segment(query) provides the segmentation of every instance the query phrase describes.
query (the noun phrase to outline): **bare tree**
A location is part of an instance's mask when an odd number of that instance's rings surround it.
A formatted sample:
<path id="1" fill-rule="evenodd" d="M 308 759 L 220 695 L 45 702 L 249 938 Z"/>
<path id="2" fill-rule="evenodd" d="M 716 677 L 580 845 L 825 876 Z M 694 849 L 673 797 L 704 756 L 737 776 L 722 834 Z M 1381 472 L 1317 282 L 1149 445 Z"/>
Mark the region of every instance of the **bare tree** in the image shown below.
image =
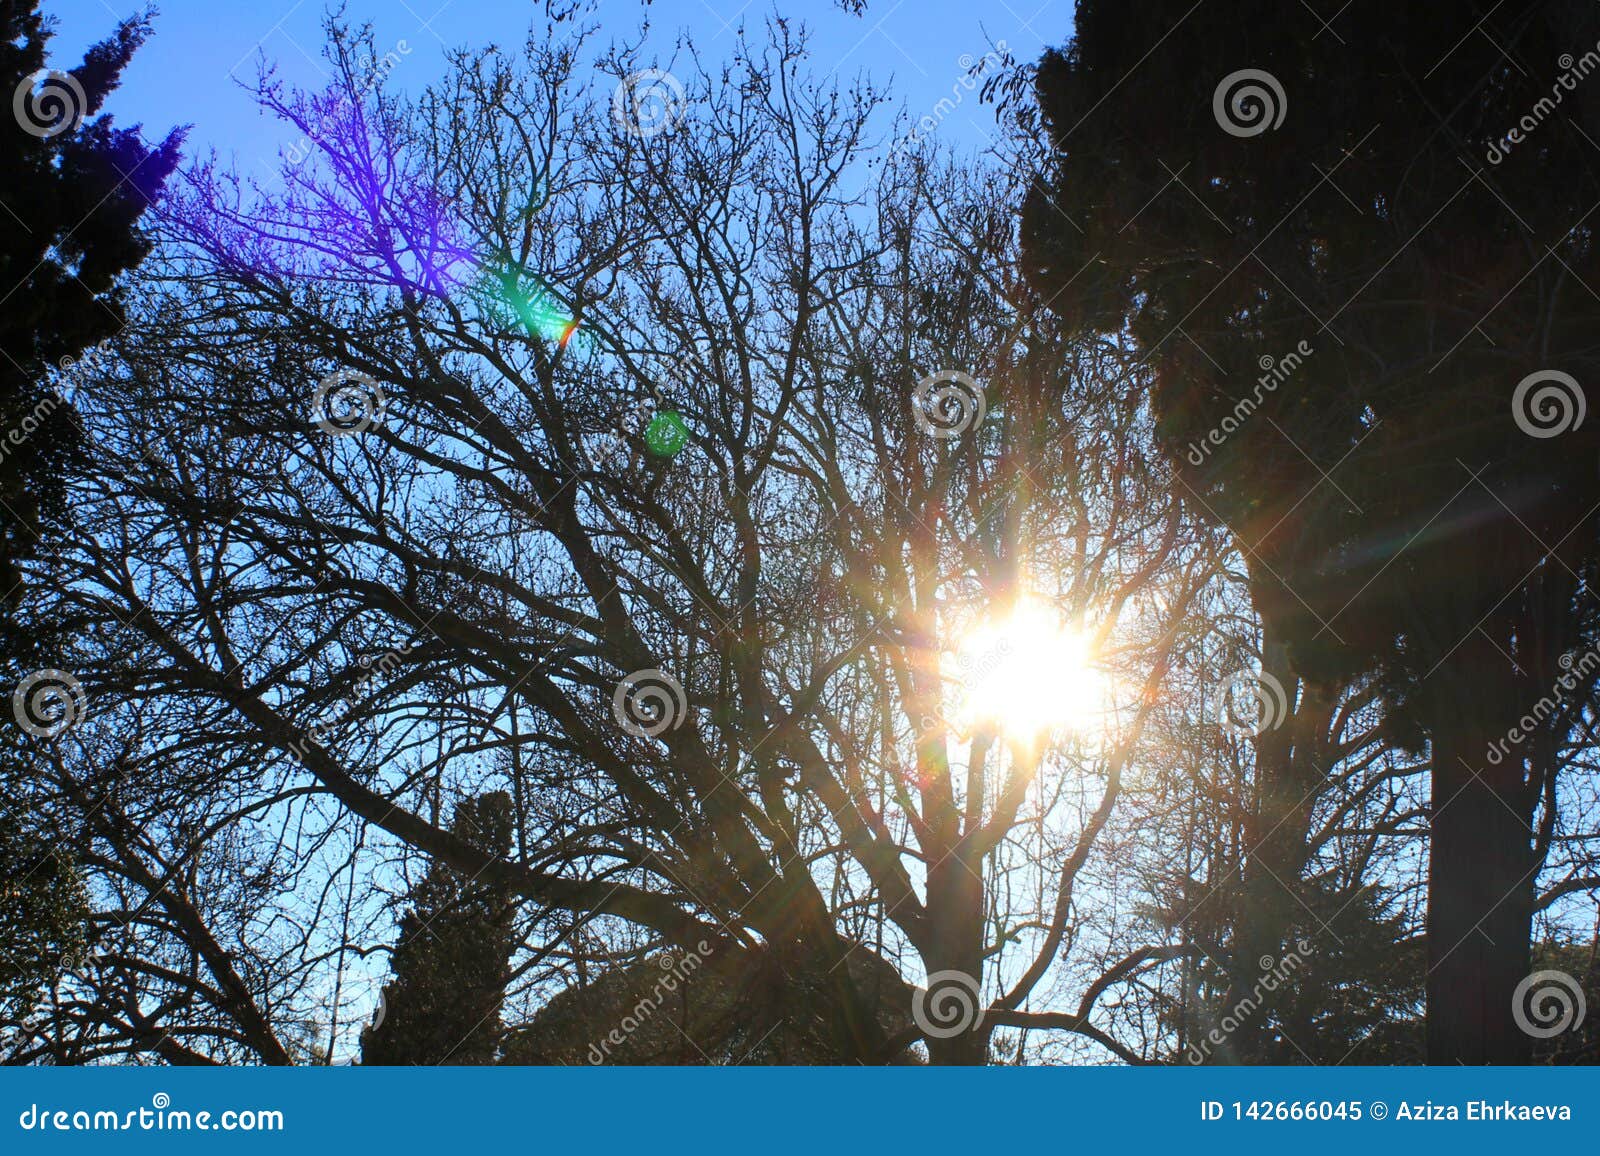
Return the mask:
<path id="1" fill-rule="evenodd" d="M 1242 863 L 1282 816 L 1260 807 L 1261 740 L 1219 737 L 1211 687 L 1264 648 L 1225 545 L 1181 510 L 1155 446 L 1142 369 L 1114 344 L 1074 340 L 1017 275 L 1017 169 L 908 152 L 878 165 L 879 95 L 807 79 L 804 44 L 781 23 L 712 76 L 689 54 L 653 72 L 623 49 L 599 60 L 581 37 L 455 58 L 446 82 L 408 104 L 389 92 L 371 38 L 330 28 L 335 88 L 307 96 L 262 79 L 261 101 L 314 150 L 260 189 L 201 165 L 168 213 L 118 357 L 75 393 L 101 467 L 75 483 L 73 527 L 38 615 L 59 625 L 61 665 L 82 680 L 87 706 L 76 728 L 43 740 L 50 812 L 82 853 L 96 933 L 49 1015 L 29 1025 L 20 1058 L 70 1061 L 151 1052 L 171 1061 L 319 1062 L 348 1056 L 377 987 L 398 904 L 439 866 L 517 903 L 506 1021 L 524 1055 L 585 1056 L 588 1042 L 548 1034 L 590 1030 L 637 991 L 650 959 L 695 960 L 711 998 L 672 1014 L 701 1057 L 962 1063 L 1099 1056 L 1141 1063 L 1180 1056 L 1203 1012 L 1171 1008 L 1192 991 L 1218 1006 L 1239 979 Z M 1279 863 L 1328 885 L 1294 891 L 1323 918 L 1397 863 L 1412 770 L 1374 732 L 1369 701 L 1355 688 L 1326 701 L 1295 697 L 1308 797 Z M 489 791 L 511 800 L 510 852 L 499 856 L 450 829 L 457 805 Z M 664 1055 L 665 1017 L 640 1036 L 639 1052 Z M 731 1024 L 729 990 L 761 1005 Z"/>
<path id="2" fill-rule="evenodd" d="M 297 789 L 410 847 L 524 899 L 531 955 L 550 961 L 586 927 L 609 946 L 771 954 L 816 1007 L 840 1059 L 885 1060 L 927 1033 L 931 1012 L 892 1037 L 842 961 L 869 951 L 899 967 L 907 983 L 954 977 L 971 1010 L 926 1043 L 936 1061 L 980 1062 L 1002 1026 L 1074 1031 L 1134 1059 L 1093 1023 L 1097 998 L 1164 955 L 1122 960 L 1064 1012 L 1036 1004 L 1070 939 L 1075 883 L 1106 827 L 1209 568 L 1194 550 L 1147 454 L 1147 413 L 1108 351 L 1066 344 L 1016 278 L 1011 178 L 908 157 L 870 177 L 865 163 L 876 97 L 805 80 L 802 44 L 782 26 L 723 83 L 697 71 L 664 131 L 637 121 L 635 61 L 613 57 L 618 99 L 580 92 L 574 46 L 535 45 L 522 68 L 495 52 L 458 60 L 447 86 L 406 107 L 371 81 L 371 42 L 334 31 L 340 90 L 313 99 L 263 85 L 263 102 L 317 142 L 316 162 L 288 169 L 281 191 L 246 190 L 203 168 L 167 225 L 144 310 L 122 343 L 119 368 L 86 385 L 77 400 L 113 469 L 75 494 L 80 526 L 51 610 L 71 631 L 95 708 L 83 742 L 134 712 L 161 712 L 187 757 L 161 762 L 197 800 L 227 795 L 252 824 L 279 822 Z M 1082 668 L 1033 675 L 1104 680 L 1092 727 L 1025 725 L 961 712 L 960 696 L 989 672 L 960 669 L 963 641 L 1020 606 L 1072 627 L 1085 646 Z M 494 786 L 517 800 L 514 854 L 489 858 L 440 821 L 454 799 Z M 125 412 L 173 416 L 129 426 Z"/>

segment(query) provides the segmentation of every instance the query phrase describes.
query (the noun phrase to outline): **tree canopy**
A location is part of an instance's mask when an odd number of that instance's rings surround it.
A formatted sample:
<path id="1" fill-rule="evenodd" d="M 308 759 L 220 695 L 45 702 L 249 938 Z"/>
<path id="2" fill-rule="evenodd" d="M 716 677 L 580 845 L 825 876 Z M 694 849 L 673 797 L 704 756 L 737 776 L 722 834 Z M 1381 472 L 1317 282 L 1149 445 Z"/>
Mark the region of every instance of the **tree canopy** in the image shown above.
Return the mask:
<path id="1" fill-rule="evenodd" d="M 1593 644 L 1595 533 L 1600 492 L 1580 382 L 1593 379 L 1600 271 L 1588 221 L 1600 184 L 1592 140 L 1594 98 L 1577 91 L 1570 115 L 1515 147 L 1506 135 L 1577 85 L 1519 62 L 1547 62 L 1600 39 L 1593 14 L 1556 2 L 1496 13 L 1349 4 L 1330 35 L 1317 12 L 1259 3 L 1188 13 L 1183 3 L 1141 5 L 1139 12 L 1085 0 L 1069 47 L 1046 55 L 1037 72 L 1039 114 L 1055 158 L 1052 181 L 1033 190 L 1026 211 L 1030 269 L 1064 316 L 1091 330 L 1126 333 L 1155 372 L 1157 419 L 1190 506 L 1232 529 L 1248 560 L 1253 601 L 1300 675 L 1324 685 L 1371 673 L 1383 687 L 1387 730 L 1401 745 L 1431 748 L 1433 792 L 1430 999 L 1455 1011 L 1434 1024 L 1436 1061 L 1525 1060 L 1529 1039 L 1513 1024 L 1511 991 L 1526 973 L 1534 875 L 1549 838 L 1536 815 L 1550 808 L 1570 711 L 1546 712 L 1505 760 L 1489 752 Z M 1588 670 L 1563 688 L 1580 702 L 1592 684 Z"/>
<path id="2" fill-rule="evenodd" d="M 1531 366 L 1583 378 L 1587 233 L 1551 231 L 1589 179 L 1566 143 L 1470 171 L 1451 150 L 1526 95 L 1475 43 L 1425 79 L 1441 120 L 1360 136 L 1419 72 L 1413 24 L 1351 7 L 1350 27 L 1371 30 L 1372 77 L 1351 75 L 1281 12 L 1240 34 L 1230 14 L 1081 3 L 1074 39 L 1033 65 L 993 51 L 957 82 L 1001 96 L 997 146 L 974 156 L 943 149 L 871 83 L 830 74 L 797 23 L 776 19 L 714 59 L 689 45 L 665 60 L 569 19 L 535 30 L 521 47 L 455 51 L 434 83 L 399 91 L 370 29 L 326 21 L 328 87 L 300 91 L 264 67 L 253 94 L 295 144 L 269 179 L 197 157 L 150 223 L 102 354 L 70 374 L 85 452 L 70 463 L 49 556 L 23 556 L 25 621 L 50 628 L 20 657 L 3 784 L 27 832 L 0 845 L 41 888 L 3 901 L 29 914 L 48 987 L 0 989 L 0 1051 L 10 1063 L 573 1064 L 1383 1063 L 1507 1054 L 1530 968 L 1593 986 L 1592 901 L 1600 876 L 1587 575 L 1591 560 L 1582 437 L 1534 438 L 1513 416 Z M 1440 984 L 1506 1003 L 1440 1036 Z M 1440 952 L 1441 928 L 1470 927 L 1503 908 L 1504 946 Z M 1593 1057 L 1576 1030 L 1536 1053 L 1552 1063 Z M 1250 105 L 1281 90 L 1289 111 L 1255 132 Z M 1218 82 L 1248 67 L 1243 106 Z"/>

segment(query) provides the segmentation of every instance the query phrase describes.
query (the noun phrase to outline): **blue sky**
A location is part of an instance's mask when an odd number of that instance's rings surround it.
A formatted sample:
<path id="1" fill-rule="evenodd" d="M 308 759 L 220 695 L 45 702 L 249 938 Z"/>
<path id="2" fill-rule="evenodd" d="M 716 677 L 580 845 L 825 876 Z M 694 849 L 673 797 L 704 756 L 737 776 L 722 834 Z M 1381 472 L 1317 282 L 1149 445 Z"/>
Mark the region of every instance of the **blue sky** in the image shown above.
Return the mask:
<path id="1" fill-rule="evenodd" d="M 1070 29 L 1071 0 L 872 0 L 863 16 L 850 15 L 828 0 L 661 0 L 647 7 L 638 0 L 602 0 L 597 14 L 602 37 L 629 38 L 648 14 L 651 49 L 668 58 L 681 31 L 690 34 L 709 70 L 730 55 L 741 23 L 759 40 L 764 22 L 774 11 L 810 29 L 813 72 L 851 78 L 865 72 L 917 121 L 950 96 L 973 63 L 1000 41 L 1020 60 L 1035 59 L 1047 43 L 1061 44 Z M 264 58 L 288 85 L 319 90 L 327 81 L 321 22 L 330 0 L 159 0 L 154 35 L 135 57 L 108 109 L 119 125 L 142 123 L 147 137 L 159 137 L 175 125 L 190 125 L 187 154 L 200 157 L 213 150 L 245 174 L 268 181 L 295 140 L 283 125 L 261 113 L 246 88 Z M 520 45 L 531 26 L 544 27 L 543 5 L 535 0 L 347 0 L 343 15 L 350 24 L 371 23 L 377 51 L 391 51 L 404 40 L 407 51 L 385 82 L 412 93 L 442 76 L 446 48 Z M 71 67 L 121 19 L 142 10 L 149 0 L 45 0 L 45 10 L 58 21 L 50 56 L 53 68 Z M 347 1060 L 357 1047 L 359 1024 L 371 1011 L 387 969 L 381 955 L 343 965 L 337 1057 Z M 966 92 L 953 112 L 940 115 L 933 140 L 961 152 L 982 150 L 994 125 L 993 111 Z M 373 879 L 391 871 L 380 864 L 366 868 Z M 375 906 L 383 898 L 376 891 L 361 902 Z"/>
<path id="2" fill-rule="evenodd" d="M 687 30 L 709 61 L 725 57 L 741 23 L 758 35 L 764 19 L 775 11 L 811 29 L 814 67 L 849 77 L 864 71 L 880 84 L 892 81 L 893 95 L 916 120 L 949 94 L 965 67 L 1001 40 L 1018 59 L 1033 60 L 1046 45 L 1064 42 L 1070 28 L 1072 0 L 871 0 L 863 15 L 850 15 L 830 0 L 659 0 L 648 7 L 639 0 L 601 0 L 596 17 L 604 34 L 629 35 L 648 14 L 653 48 L 668 56 L 677 32 Z M 172 124 L 191 124 L 189 154 L 212 148 L 237 160 L 240 171 L 263 176 L 285 145 L 282 129 L 261 115 L 239 82 L 253 80 L 260 57 L 272 61 L 289 84 L 319 89 L 324 81 L 320 20 L 330 0 L 157 0 L 156 35 L 136 57 L 110 107 L 119 124 L 142 122 L 148 135 L 159 135 Z M 414 91 L 441 75 L 444 48 L 519 44 L 532 23 L 544 24 L 539 0 L 347 0 L 344 14 L 351 23 L 371 22 L 380 50 L 405 41 L 409 51 L 390 79 L 395 86 Z M 86 46 L 105 35 L 118 19 L 145 8 L 147 0 L 45 0 L 44 9 L 59 21 L 51 63 L 58 68 L 75 64 Z M 938 125 L 938 141 L 958 149 L 982 148 L 993 125 L 993 112 L 971 98 Z"/>

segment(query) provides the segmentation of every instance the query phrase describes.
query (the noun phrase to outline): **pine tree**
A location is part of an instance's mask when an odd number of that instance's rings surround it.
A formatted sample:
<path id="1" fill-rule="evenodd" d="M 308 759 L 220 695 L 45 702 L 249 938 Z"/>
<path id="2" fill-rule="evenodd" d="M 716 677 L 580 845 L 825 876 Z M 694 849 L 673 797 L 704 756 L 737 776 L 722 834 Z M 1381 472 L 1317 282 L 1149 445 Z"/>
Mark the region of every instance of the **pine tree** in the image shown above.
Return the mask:
<path id="1" fill-rule="evenodd" d="M 46 367 L 62 368 L 123 328 L 120 276 L 143 261 L 150 247 L 137 225 L 177 165 L 182 133 L 175 131 L 153 147 L 145 145 L 137 128 L 118 129 L 100 109 L 150 30 L 146 17 L 128 18 L 69 71 L 51 71 L 45 53 L 53 29 L 32 3 L 0 3 L 0 91 L 12 105 L 0 128 L 0 173 L 4 173 L 0 227 L 0 502 L 0 602 L 9 621 L 19 594 L 19 565 L 37 554 L 41 535 L 62 511 L 65 473 L 81 452 L 79 429 L 69 405 L 45 384 Z"/>
<path id="2" fill-rule="evenodd" d="M 1432 753 L 1428 950 L 1429 1060 L 1440 1063 L 1527 1062 L 1530 1041 L 1511 1019 L 1512 989 L 1527 974 L 1538 850 L 1535 809 L 1558 798 L 1551 781 L 1571 714 L 1536 706 L 1555 687 L 1577 702 L 1593 688 L 1566 674 L 1575 653 L 1591 644 L 1600 502 L 1594 422 L 1583 423 L 1584 393 L 1600 376 L 1592 338 L 1600 318 L 1600 259 L 1588 214 L 1600 195 L 1595 104 L 1508 60 L 1553 61 L 1600 38 L 1593 10 L 1552 0 L 1481 15 L 1475 8 L 1357 1 L 1339 10 L 1334 35 L 1308 6 L 1253 1 L 1225 6 L 1080 0 L 1071 47 L 1041 60 L 1036 86 L 1044 134 L 1058 163 L 1023 212 L 1031 272 L 1058 309 L 1087 328 L 1128 342 L 1157 375 L 1153 401 L 1185 501 L 1235 531 L 1269 649 L 1311 684 L 1329 689 L 1370 674 L 1383 685 L 1392 739 Z M 1255 904 L 1284 906 L 1282 885 L 1267 875 Z"/>
<path id="3" fill-rule="evenodd" d="M 0 816 L 0 928 L 5 929 L 0 941 L 0 1055 L 6 1051 L 5 1034 L 28 1019 L 63 970 L 72 966 L 85 949 L 88 908 L 82 880 L 70 857 L 39 834 L 23 827 L 15 816 Z"/>
<path id="4" fill-rule="evenodd" d="M 99 111 L 150 28 L 142 16 L 124 21 L 69 71 L 51 71 L 45 54 L 52 30 L 32 2 L 0 4 L 0 90 L 10 107 L 0 121 L 0 456 L 0 651 L 21 658 L 39 641 L 19 628 L 14 614 L 23 592 L 20 565 L 39 554 L 41 537 L 61 513 L 67 472 L 81 459 L 79 428 L 67 401 L 46 384 L 47 369 L 60 370 L 123 327 L 120 276 L 140 263 L 150 248 L 137 225 L 177 165 L 182 134 L 175 131 L 152 148 L 143 142 L 137 129 L 118 129 Z M 84 950 L 86 903 L 76 864 L 13 810 L 0 818 L 0 1025 L 22 1023 L 64 966 Z M 0 780 L 28 773 L 23 754 L 8 743 L 0 753 Z"/>
<path id="5" fill-rule="evenodd" d="M 372 1065 L 482 1065 L 496 1062 L 503 1032 L 501 1009 L 510 973 L 515 905 L 505 890 L 467 878 L 459 872 L 436 861 L 410 892 L 408 909 L 399 921 L 397 941 L 391 958 L 392 980 L 384 987 L 381 1018 L 362 1035 L 362 1063 Z M 512 837 L 512 802 L 506 792 L 492 792 L 460 802 L 453 817 L 452 832 L 499 858 L 509 854 Z"/>

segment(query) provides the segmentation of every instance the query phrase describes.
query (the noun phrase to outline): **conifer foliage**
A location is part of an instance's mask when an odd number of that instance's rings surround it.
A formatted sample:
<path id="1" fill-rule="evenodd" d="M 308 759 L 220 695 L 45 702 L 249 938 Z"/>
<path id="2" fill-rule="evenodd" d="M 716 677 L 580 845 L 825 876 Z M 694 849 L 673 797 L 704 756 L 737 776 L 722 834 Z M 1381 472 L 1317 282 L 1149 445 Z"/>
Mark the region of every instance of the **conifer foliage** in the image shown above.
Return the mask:
<path id="1" fill-rule="evenodd" d="M 477 1065 L 495 1063 L 503 1030 L 501 1014 L 513 945 L 514 904 L 504 889 L 469 878 L 442 863 L 433 864 L 411 892 L 409 910 L 401 917 L 391 963 L 394 979 L 384 987 L 378 1020 L 362 1034 L 362 1054 L 365 1065 Z M 499 859 L 512 849 L 512 803 L 506 792 L 491 792 L 461 801 L 455 812 L 452 832 Z"/>

